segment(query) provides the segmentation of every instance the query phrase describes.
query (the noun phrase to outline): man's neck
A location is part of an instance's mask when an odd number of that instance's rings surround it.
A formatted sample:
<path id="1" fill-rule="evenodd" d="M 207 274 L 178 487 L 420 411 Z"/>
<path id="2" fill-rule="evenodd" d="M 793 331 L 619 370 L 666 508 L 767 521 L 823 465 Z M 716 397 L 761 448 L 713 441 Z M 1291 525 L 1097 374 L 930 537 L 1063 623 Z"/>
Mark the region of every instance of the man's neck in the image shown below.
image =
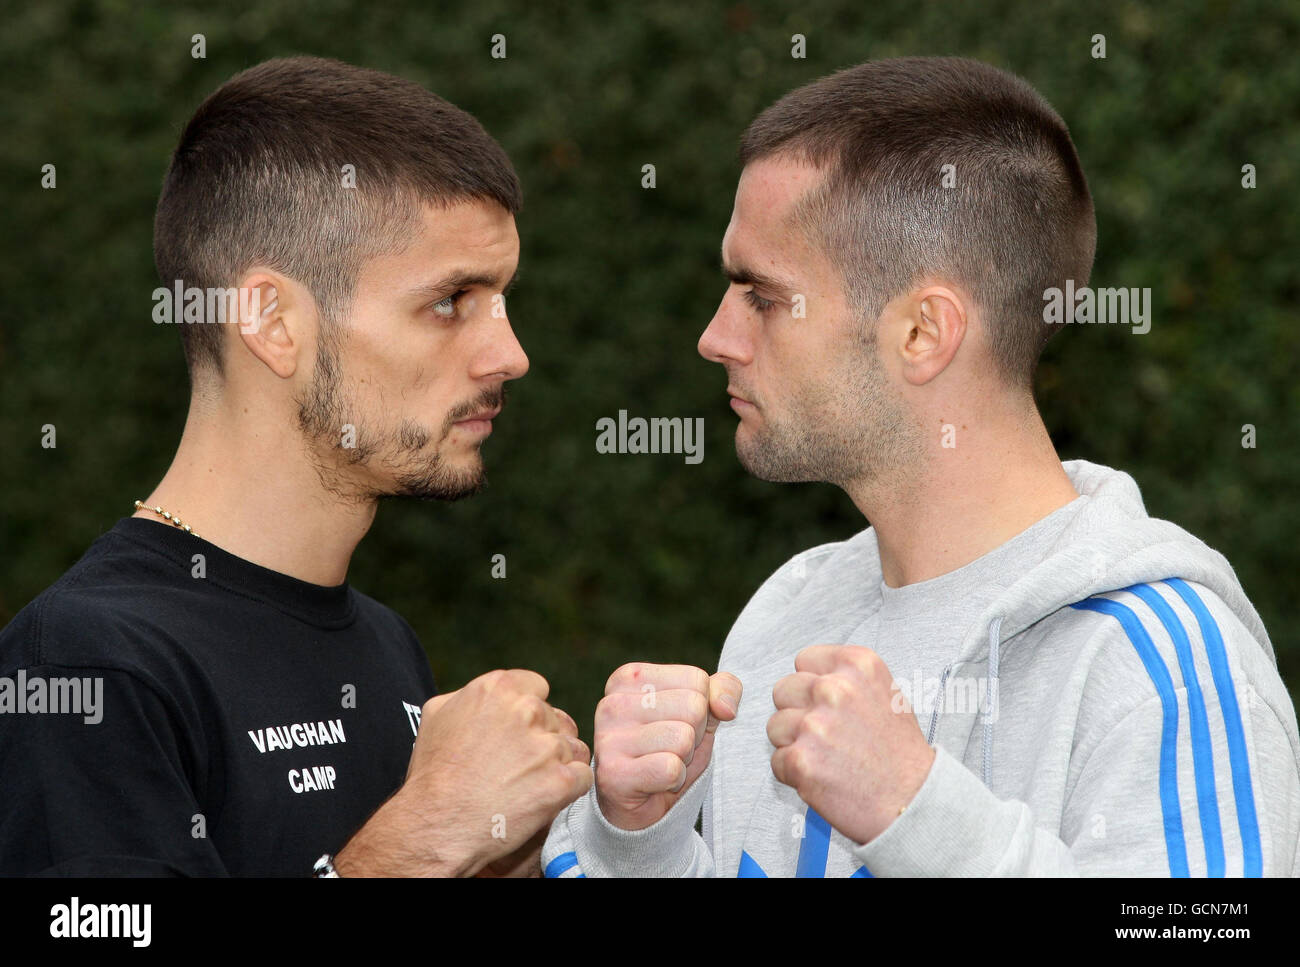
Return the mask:
<path id="1" fill-rule="evenodd" d="M 1001 422 L 990 420 L 956 429 L 955 447 L 934 446 L 923 464 L 889 481 L 857 481 L 844 488 L 876 531 L 884 581 L 895 588 L 936 578 L 969 564 L 998 547 L 1079 496 L 1065 472 L 1036 410 L 1010 414 Z"/>
<path id="2" fill-rule="evenodd" d="M 351 554 L 374 520 L 376 500 L 351 501 L 324 488 L 301 435 L 289 419 L 278 424 L 249 409 L 214 403 L 209 409 L 192 407 L 176 456 L 164 477 L 134 516 L 160 520 L 152 508 L 158 506 L 179 517 L 202 538 L 239 557 L 275 571 L 318 585 L 333 586 L 345 582 Z"/>

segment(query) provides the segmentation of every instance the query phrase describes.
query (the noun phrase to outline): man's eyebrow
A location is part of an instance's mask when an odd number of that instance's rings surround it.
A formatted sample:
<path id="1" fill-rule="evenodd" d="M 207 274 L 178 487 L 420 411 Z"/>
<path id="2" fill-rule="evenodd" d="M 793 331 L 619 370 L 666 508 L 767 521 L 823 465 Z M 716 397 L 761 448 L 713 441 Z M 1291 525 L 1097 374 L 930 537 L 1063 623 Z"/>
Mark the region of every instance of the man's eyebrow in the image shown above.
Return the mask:
<path id="1" fill-rule="evenodd" d="M 437 282 L 419 284 L 408 290 L 408 295 L 423 297 L 478 286 L 491 289 L 501 288 L 503 293 L 507 293 L 515 285 L 521 273 L 517 269 L 504 286 L 501 286 L 501 277 L 495 273 L 466 270 L 455 270 Z"/>
<path id="2" fill-rule="evenodd" d="M 759 286 L 770 291 L 792 291 L 795 287 L 791 281 L 768 275 L 741 264 L 728 263 L 724 256 L 721 265 L 723 273 L 733 284 Z"/>

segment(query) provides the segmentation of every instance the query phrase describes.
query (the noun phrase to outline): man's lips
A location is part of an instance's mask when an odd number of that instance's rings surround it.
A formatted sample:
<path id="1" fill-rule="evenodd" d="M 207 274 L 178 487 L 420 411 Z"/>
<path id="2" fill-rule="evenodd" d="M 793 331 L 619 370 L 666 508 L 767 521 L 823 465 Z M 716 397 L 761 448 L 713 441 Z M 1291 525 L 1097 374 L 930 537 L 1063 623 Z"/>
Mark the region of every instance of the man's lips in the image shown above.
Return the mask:
<path id="1" fill-rule="evenodd" d="M 466 417 L 455 423 L 461 423 L 483 421 L 489 421 L 495 418 L 501 411 L 501 406 L 497 408 L 480 412 Z"/>
<path id="2" fill-rule="evenodd" d="M 729 389 L 727 394 L 731 397 L 730 402 L 731 407 L 738 412 L 745 412 L 757 408 L 755 404 L 734 392 Z"/>
<path id="3" fill-rule="evenodd" d="M 501 406 L 494 409 L 482 411 L 455 422 L 453 425 L 466 431 L 490 434 L 492 430 L 492 421 L 501 411 Z"/>

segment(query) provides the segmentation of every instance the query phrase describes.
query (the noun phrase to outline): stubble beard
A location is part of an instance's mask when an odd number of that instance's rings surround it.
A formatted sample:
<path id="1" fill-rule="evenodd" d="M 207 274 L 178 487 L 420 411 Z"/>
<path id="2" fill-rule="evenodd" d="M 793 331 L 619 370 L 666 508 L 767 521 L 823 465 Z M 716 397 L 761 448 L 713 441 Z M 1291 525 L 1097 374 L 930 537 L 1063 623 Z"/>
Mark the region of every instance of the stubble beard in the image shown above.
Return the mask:
<path id="1" fill-rule="evenodd" d="M 312 381 L 305 394 L 298 398 L 298 422 L 307 450 L 323 487 L 334 495 L 361 502 L 388 497 L 405 497 L 426 500 L 453 501 L 476 495 L 487 486 L 486 472 L 476 446 L 470 466 L 456 467 L 446 464 L 441 450 L 456 421 L 482 409 L 492 408 L 504 402 L 504 388 L 481 395 L 477 400 L 455 407 L 446 417 L 436 439 L 427 428 L 409 419 L 377 431 L 370 421 L 359 421 L 351 393 L 346 391 L 338 350 L 327 338 L 323 339 L 316 357 Z M 353 446 L 343 446 L 344 425 L 355 425 Z"/>
<path id="2" fill-rule="evenodd" d="M 762 480 L 781 483 L 826 482 L 844 487 L 851 483 L 872 483 L 904 477 L 919 455 L 919 442 L 905 402 L 890 385 L 877 355 L 873 335 L 857 338 L 843 355 L 832 377 L 818 386 L 805 388 L 790 399 L 783 415 L 763 408 L 759 426 L 738 427 L 736 438 L 737 457 L 746 471 Z"/>

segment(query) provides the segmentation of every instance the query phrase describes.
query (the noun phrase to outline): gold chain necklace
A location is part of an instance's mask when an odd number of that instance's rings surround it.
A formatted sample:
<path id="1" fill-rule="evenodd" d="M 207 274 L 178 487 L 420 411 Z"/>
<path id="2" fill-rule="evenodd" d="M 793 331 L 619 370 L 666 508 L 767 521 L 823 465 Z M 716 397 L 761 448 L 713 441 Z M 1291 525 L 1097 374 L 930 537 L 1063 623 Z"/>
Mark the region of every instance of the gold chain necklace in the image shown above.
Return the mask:
<path id="1" fill-rule="evenodd" d="M 142 501 L 138 499 L 134 501 L 134 506 L 137 511 L 143 509 L 151 510 L 175 526 L 196 537 L 200 537 L 190 526 L 183 523 L 180 518 L 165 511 L 160 506 L 151 508 L 147 507 Z"/>

